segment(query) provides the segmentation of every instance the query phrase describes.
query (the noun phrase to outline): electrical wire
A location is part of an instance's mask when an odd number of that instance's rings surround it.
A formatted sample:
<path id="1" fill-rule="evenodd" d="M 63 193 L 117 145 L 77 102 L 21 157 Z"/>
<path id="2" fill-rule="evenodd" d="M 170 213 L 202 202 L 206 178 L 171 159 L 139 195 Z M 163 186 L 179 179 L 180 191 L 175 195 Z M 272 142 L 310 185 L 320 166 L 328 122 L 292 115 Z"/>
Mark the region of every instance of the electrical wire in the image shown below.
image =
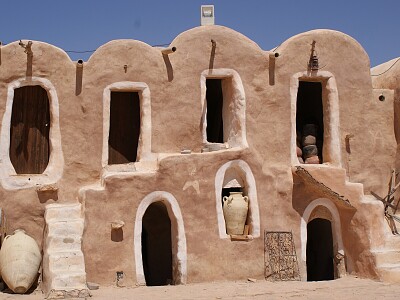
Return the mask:
<path id="1" fill-rule="evenodd" d="M 387 72 L 400 60 L 400 56 L 388 69 L 383 72 L 379 74 L 371 74 L 371 76 L 379 76 L 386 73 Z"/>
<path id="2" fill-rule="evenodd" d="M 65 52 L 70 53 L 91 53 L 97 51 L 95 50 L 85 50 L 81 51 L 75 50 L 65 50 Z M 161 47 L 168 46 L 171 44 L 160 44 L 156 45 L 152 45 L 152 47 Z"/>

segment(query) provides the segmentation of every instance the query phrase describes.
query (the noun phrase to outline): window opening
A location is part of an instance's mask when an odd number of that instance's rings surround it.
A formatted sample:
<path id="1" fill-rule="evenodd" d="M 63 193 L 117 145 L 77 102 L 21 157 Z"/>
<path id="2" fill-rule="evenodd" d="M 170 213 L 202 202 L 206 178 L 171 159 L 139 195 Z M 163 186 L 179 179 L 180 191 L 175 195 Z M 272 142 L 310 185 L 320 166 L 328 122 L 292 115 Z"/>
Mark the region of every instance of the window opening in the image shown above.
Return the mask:
<path id="1" fill-rule="evenodd" d="M 322 93 L 322 86 L 321 82 L 316 82 L 300 81 L 298 89 L 297 98 L 296 126 L 297 136 L 297 152 L 300 162 L 304 162 L 310 164 L 317 164 L 323 162 L 322 152 L 323 148 L 324 124 Z"/>
<path id="2" fill-rule="evenodd" d="M 108 146 L 108 164 L 121 164 L 133 162 L 137 161 L 137 156 L 140 132 L 140 101 L 138 92 L 121 92 L 111 91 L 110 112 L 110 122 Z"/>
<path id="3" fill-rule="evenodd" d="M 147 209 L 142 220 L 142 255 L 143 267 L 146 283 L 149 286 L 157 286 L 173 284 L 172 271 L 172 253 L 171 230 L 171 223 L 166 206 L 160 201 L 151 204 Z"/>
<path id="4" fill-rule="evenodd" d="M 313 281 L 334 280 L 333 241 L 331 221 L 325 219 L 317 218 L 310 221 L 307 225 L 307 240 L 306 253 L 307 275 L 307 281 Z"/>
<path id="5" fill-rule="evenodd" d="M 9 150 L 10 160 L 17 174 L 42 174 L 45 170 L 48 164 L 50 155 L 49 134 L 50 128 L 50 114 L 49 99 L 46 90 L 40 86 L 26 86 L 15 89 L 12 110 L 10 132 L 10 148 Z"/>
<path id="6" fill-rule="evenodd" d="M 207 141 L 213 143 L 224 143 L 223 126 L 223 102 L 222 79 L 206 79 L 206 91 L 207 113 L 207 126 L 206 130 L 207 134 Z"/>

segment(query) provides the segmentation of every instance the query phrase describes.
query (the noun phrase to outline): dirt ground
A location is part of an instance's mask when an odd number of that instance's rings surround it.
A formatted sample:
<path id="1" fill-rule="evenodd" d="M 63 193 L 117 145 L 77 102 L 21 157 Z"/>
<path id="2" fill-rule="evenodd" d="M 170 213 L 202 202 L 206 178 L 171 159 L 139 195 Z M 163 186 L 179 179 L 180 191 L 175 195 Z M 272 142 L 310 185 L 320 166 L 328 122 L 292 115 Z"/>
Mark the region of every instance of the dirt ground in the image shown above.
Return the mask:
<path id="1" fill-rule="evenodd" d="M 254 282 L 247 281 L 203 283 L 174 286 L 124 288 L 112 287 L 101 287 L 97 290 L 91 291 L 93 300 L 103 300 L 116 299 L 120 300 L 141 299 L 233 299 L 288 299 L 292 298 L 297 299 L 360 299 L 364 300 L 369 299 L 399 299 L 400 295 L 400 284 L 395 284 L 379 282 L 366 279 L 361 279 L 350 276 L 333 281 L 311 282 L 269 282 L 262 280 Z M 38 290 L 29 295 L 16 295 L 4 293 L 0 293 L 0 299 L 27 300 L 33 300 L 44 299 L 44 295 Z"/>

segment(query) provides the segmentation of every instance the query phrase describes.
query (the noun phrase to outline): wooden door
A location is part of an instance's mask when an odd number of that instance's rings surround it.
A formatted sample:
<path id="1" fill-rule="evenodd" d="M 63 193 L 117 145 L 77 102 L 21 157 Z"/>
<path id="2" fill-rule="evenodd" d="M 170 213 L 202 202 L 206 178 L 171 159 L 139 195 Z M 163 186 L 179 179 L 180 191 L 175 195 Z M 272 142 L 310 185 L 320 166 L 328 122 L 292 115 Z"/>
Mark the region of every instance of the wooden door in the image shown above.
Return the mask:
<path id="1" fill-rule="evenodd" d="M 25 86 L 20 88 L 15 89 L 12 110 L 10 133 L 10 146 L 9 153 L 11 162 L 17 174 L 39 174 L 43 173 L 47 166 L 49 161 L 50 151 L 49 141 L 50 121 L 50 114 L 49 99 L 46 90 L 40 86 Z"/>

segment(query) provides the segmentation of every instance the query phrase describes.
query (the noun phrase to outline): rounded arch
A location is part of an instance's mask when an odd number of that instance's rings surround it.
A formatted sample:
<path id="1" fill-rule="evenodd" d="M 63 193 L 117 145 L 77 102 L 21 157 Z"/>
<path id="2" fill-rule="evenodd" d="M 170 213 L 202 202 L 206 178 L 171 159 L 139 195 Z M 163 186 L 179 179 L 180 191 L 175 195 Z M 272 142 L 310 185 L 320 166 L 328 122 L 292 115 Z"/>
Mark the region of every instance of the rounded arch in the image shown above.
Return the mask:
<path id="1" fill-rule="evenodd" d="M 217 213 L 219 234 L 220 238 L 229 238 L 229 235 L 226 234 L 226 228 L 221 202 L 221 192 L 224 184 L 225 176 L 230 169 L 234 169 L 235 173 L 240 176 L 239 181 L 243 182 L 247 191 L 247 195 L 250 199 L 249 204 L 249 220 L 252 227 L 252 231 L 251 235 L 254 237 L 260 237 L 260 221 L 256 185 L 255 180 L 252 172 L 248 164 L 242 160 L 234 160 L 226 163 L 220 167 L 216 174 L 215 181 L 215 189 L 216 209 Z"/>
<path id="2" fill-rule="evenodd" d="M 173 280 L 175 284 L 185 284 L 187 277 L 187 253 L 186 240 L 182 215 L 177 201 L 173 195 L 167 192 L 161 191 L 156 191 L 147 195 L 141 202 L 137 210 L 135 222 L 134 235 L 134 242 L 135 260 L 137 284 L 144 285 L 146 284 L 143 266 L 142 255 L 142 219 L 147 209 L 152 203 L 160 201 L 166 206 L 171 223 L 172 256 L 172 264 Z"/>
<path id="3" fill-rule="evenodd" d="M 337 247 L 338 252 L 344 255 L 344 249 L 341 231 L 341 225 L 340 216 L 338 211 L 335 205 L 329 200 L 325 198 L 320 198 L 311 202 L 306 208 L 303 214 L 301 221 L 301 257 L 304 262 L 306 261 L 307 232 L 307 225 L 310 220 L 310 217 L 314 210 L 319 206 L 326 208 L 330 212 L 332 220 L 330 220 L 332 223 L 332 232 L 334 247 L 335 248 Z"/>
<path id="4" fill-rule="evenodd" d="M 0 141 L 1 180 L 2 186 L 6 189 L 22 189 L 37 186 L 56 183 L 61 178 L 63 171 L 64 161 L 61 143 L 61 135 L 59 121 L 59 101 L 55 87 L 48 79 L 39 77 L 25 77 L 13 81 L 8 85 L 7 100 L 2 122 Z M 26 86 L 34 86 L 36 85 L 41 86 L 48 94 L 50 109 L 50 128 L 49 135 L 50 155 L 47 167 L 42 174 L 35 174 L 34 176 L 21 174 L 15 177 L 16 172 L 11 162 L 9 154 L 10 142 L 10 131 L 14 93 L 15 89 Z"/>

